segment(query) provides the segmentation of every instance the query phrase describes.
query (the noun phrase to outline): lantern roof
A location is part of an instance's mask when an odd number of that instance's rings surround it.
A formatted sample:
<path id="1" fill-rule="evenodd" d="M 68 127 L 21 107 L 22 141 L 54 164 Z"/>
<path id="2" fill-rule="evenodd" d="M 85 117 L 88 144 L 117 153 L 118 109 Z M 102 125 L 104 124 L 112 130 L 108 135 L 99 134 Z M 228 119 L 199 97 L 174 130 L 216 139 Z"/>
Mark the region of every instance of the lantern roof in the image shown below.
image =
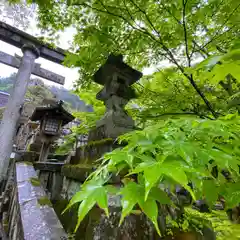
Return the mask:
<path id="1" fill-rule="evenodd" d="M 134 69 L 125 63 L 123 61 L 123 56 L 121 55 L 116 55 L 110 54 L 107 60 L 104 65 L 103 65 L 98 69 L 94 75 L 94 81 L 99 84 L 103 85 L 108 81 L 109 77 L 111 77 L 115 74 L 117 73 L 119 78 L 123 79 L 126 83 L 129 86 L 136 82 L 137 81 L 141 78 L 143 74 L 140 72 Z"/>
<path id="2" fill-rule="evenodd" d="M 30 120 L 35 121 L 39 121 L 43 120 L 43 118 L 47 116 L 47 117 L 60 120 L 62 121 L 62 125 L 66 125 L 67 124 L 75 119 L 75 117 L 65 110 L 62 105 L 63 103 L 61 100 L 57 105 L 53 106 L 43 107 L 36 107 L 31 117 L 30 116 Z"/>

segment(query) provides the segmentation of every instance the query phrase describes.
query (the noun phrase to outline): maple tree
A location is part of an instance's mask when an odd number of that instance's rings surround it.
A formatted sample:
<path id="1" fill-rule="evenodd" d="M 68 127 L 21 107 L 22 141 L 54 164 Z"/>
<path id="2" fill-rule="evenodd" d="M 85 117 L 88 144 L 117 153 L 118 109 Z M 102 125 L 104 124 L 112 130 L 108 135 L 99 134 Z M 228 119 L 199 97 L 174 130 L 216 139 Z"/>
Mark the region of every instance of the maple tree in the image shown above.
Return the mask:
<path id="1" fill-rule="evenodd" d="M 94 72 L 104 60 L 110 52 L 123 54 L 128 62 L 138 69 L 152 65 L 157 65 L 161 60 L 166 59 L 171 63 L 175 65 L 184 77 L 185 76 L 205 103 L 210 112 L 216 117 L 217 115 L 209 101 L 200 89 L 192 75 L 186 70 L 193 65 L 193 60 L 200 57 L 204 57 L 221 52 L 225 52 L 232 44 L 233 40 L 238 36 L 239 32 L 238 26 L 239 2 L 235 0 L 229 1 L 221 1 L 217 0 L 208 2 L 203 0 L 161 2 L 149 0 L 150 1 L 137 1 L 132 0 L 116 1 L 105 1 L 101 0 L 89 1 L 77 1 L 46 1 L 39 10 L 39 16 L 42 27 L 57 31 L 72 25 L 76 27 L 77 33 L 74 37 L 74 42 L 75 54 L 70 54 L 66 61 L 69 66 L 81 66 L 80 86 L 83 82 L 88 82 Z M 44 6 L 48 4 L 48 8 Z"/>

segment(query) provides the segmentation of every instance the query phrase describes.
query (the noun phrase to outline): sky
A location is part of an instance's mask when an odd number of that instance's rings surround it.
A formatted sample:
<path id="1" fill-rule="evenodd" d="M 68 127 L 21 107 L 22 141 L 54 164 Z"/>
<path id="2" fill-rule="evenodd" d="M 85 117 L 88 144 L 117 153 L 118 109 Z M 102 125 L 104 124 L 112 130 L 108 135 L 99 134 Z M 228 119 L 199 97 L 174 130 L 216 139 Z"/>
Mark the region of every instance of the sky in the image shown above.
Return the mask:
<path id="1" fill-rule="evenodd" d="M 41 67 L 61 75 L 65 77 L 65 83 L 64 87 L 68 89 L 72 89 L 74 81 L 78 79 L 79 76 L 77 68 L 67 68 L 59 64 L 54 63 L 42 58 L 38 58 L 35 62 L 41 64 Z M 74 36 L 75 30 L 74 28 L 69 28 L 60 34 L 59 43 L 61 43 L 57 46 L 63 49 L 68 49 Z M 0 41 L 0 51 L 7 53 L 13 56 L 16 54 L 22 56 L 21 49 L 15 47 L 4 42 Z M 31 17 L 30 25 L 24 31 L 31 35 L 35 36 L 39 35 L 40 30 L 36 28 L 37 22 L 35 18 L 36 17 L 34 14 Z M 17 72 L 17 69 L 4 65 L 0 63 L 0 77 L 6 77 L 11 75 L 12 73 Z M 14 19 L 10 17 L 7 18 L 2 15 L 0 19 L 1 20 L 13 26 Z M 150 74 L 155 70 L 152 68 L 144 69 L 143 74 Z M 59 85 L 47 80 L 42 79 L 46 85 L 51 85 Z"/>
<path id="2" fill-rule="evenodd" d="M 73 69 L 67 68 L 59 64 L 57 64 L 42 58 L 38 58 L 35 62 L 40 63 L 42 68 L 46 69 L 61 75 L 65 77 L 65 83 L 64 87 L 68 89 L 71 89 L 75 80 L 78 79 L 79 73 L 78 75 L 78 70 L 77 68 Z M 22 56 L 22 54 L 21 49 L 15 47 L 2 41 L 0 41 L 0 50 L 13 56 L 16 54 Z M 63 33 L 61 34 L 60 43 L 59 47 L 66 49 L 69 47 L 69 43 L 68 43 L 71 39 L 74 33 L 74 29 L 68 29 Z M 7 66 L 0 63 L 0 76 L 2 77 L 6 77 L 10 75 L 14 72 L 17 72 L 17 69 L 12 68 Z M 32 25 L 25 31 L 32 35 L 36 35 L 37 29 Z M 54 83 L 47 80 L 42 79 L 46 84 L 51 85 L 59 85 Z M 5 22 L 11 24 L 10 20 Z"/>

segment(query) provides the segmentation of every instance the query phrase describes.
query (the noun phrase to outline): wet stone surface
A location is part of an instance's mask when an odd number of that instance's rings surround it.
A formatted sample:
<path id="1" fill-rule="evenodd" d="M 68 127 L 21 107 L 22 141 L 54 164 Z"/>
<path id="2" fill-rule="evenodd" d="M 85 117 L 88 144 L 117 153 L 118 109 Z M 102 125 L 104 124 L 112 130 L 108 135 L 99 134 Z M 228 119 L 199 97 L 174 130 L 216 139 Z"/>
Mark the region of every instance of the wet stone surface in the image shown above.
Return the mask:
<path id="1" fill-rule="evenodd" d="M 37 178 L 36 173 L 32 165 L 27 164 L 23 163 L 17 163 L 16 166 L 17 191 L 18 193 L 18 203 L 20 207 L 20 213 L 22 221 L 22 225 L 24 237 L 25 240 L 41 239 L 42 240 L 56 240 L 67 239 L 67 235 L 64 230 L 53 209 L 50 202 L 41 186 L 33 186 L 30 180 L 32 178 Z"/>

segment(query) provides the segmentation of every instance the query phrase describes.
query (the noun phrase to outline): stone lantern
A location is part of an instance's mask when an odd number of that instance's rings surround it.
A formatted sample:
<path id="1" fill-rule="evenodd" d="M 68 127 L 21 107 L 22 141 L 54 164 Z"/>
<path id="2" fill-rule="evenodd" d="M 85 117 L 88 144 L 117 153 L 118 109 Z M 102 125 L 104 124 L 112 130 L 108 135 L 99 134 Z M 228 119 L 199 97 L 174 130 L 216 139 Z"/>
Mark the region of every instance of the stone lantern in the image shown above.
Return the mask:
<path id="1" fill-rule="evenodd" d="M 37 107 L 33 113 L 30 119 L 30 120 L 35 121 L 40 121 L 40 135 L 43 143 L 39 159 L 40 162 L 46 161 L 50 147 L 51 143 L 55 140 L 60 137 L 62 127 L 70 122 L 74 120 L 74 117 L 62 107 L 63 102 L 59 101 L 56 105 L 52 106 L 42 107 Z"/>
<path id="2" fill-rule="evenodd" d="M 105 138 L 109 138 L 116 139 L 118 136 L 134 129 L 134 121 L 127 113 L 124 109 L 129 100 L 136 97 L 131 85 L 136 82 L 142 77 L 142 73 L 130 67 L 130 66 L 123 62 L 123 56 L 121 55 L 116 56 L 111 54 L 108 58 L 105 64 L 100 67 L 94 75 L 94 81 L 99 84 L 103 85 L 103 88 L 96 96 L 97 99 L 103 101 L 106 107 L 106 112 L 102 119 L 98 121 L 96 126 L 97 128 L 90 133 L 89 140 L 97 140 Z"/>

